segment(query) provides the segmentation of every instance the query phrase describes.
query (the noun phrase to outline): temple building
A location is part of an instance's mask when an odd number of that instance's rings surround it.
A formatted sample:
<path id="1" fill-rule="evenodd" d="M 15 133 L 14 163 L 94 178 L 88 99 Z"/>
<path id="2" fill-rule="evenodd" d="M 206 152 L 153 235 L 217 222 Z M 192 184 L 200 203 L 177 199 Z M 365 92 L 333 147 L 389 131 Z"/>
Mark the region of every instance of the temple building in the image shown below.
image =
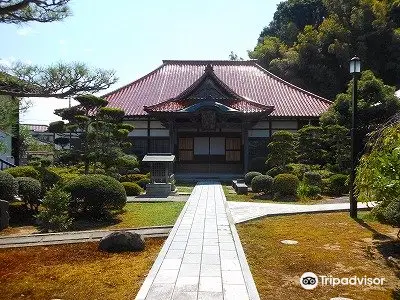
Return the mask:
<path id="1" fill-rule="evenodd" d="M 148 153 L 171 153 L 176 156 L 175 171 L 181 173 L 241 173 L 246 172 L 252 159 L 258 157 L 265 157 L 267 153 L 267 144 L 272 134 L 279 130 L 295 131 L 307 124 L 317 124 L 320 115 L 328 109 L 332 102 L 300 88 L 285 81 L 259 66 L 256 61 L 198 61 L 164 60 L 162 65 L 143 77 L 104 96 L 109 102 L 108 106 L 124 109 L 127 121 L 134 125 L 135 129 L 129 134 L 133 145 L 131 151 L 141 157 Z"/>

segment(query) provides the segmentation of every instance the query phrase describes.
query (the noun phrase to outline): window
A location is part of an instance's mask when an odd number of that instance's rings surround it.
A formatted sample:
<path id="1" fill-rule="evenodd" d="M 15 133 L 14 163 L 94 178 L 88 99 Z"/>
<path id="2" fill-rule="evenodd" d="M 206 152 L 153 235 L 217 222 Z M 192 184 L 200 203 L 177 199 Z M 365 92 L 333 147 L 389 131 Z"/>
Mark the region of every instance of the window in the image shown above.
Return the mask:
<path id="1" fill-rule="evenodd" d="M 192 161 L 194 156 L 193 150 L 194 152 L 194 147 L 193 138 L 179 138 L 179 160 L 182 161 Z"/>
<path id="2" fill-rule="evenodd" d="M 169 139 L 151 139 L 150 144 L 150 153 L 169 153 L 170 151 L 170 143 Z"/>
<path id="3" fill-rule="evenodd" d="M 226 161 L 235 162 L 237 162 L 241 160 L 241 139 L 239 138 L 226 138 Z"/>
<path id="4" fill-rule="evenodd" d="M 143 155 L 147 154 L 147 139 L 145 138 L 131 138 L 129 139 L 132 144 L 132 146 L 131 151 L 135 154 L 139 156 L 145 156 Z"/>

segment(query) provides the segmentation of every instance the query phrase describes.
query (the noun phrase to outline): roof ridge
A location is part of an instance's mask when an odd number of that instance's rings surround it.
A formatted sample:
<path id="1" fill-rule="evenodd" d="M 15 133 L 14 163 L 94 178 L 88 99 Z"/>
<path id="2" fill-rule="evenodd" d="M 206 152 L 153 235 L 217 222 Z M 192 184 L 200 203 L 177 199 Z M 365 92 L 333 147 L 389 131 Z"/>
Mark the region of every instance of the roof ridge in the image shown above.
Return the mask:
<path id="1" fill-rule="evenodd" d="M 258 64 L 259 63 L 254 62 L 254 66 L 258 68 L 268 75 L 281 82 L 306 94 L 317 98 L 321 100 L 330 104 L 332 104 L 334 101 L 329 100 L 323 97 L 308 91 L 304 89 L 285 80 L 269 71 Z"/>
<path id="2" fill-rule="evenodd" d="M 249 60 L 237 60 L 239 61 L 231 60 L 163 60 L 163 64 L 178 64 L 197 65 L 218 64 L 222 64 L 243 65 L 252 65 L 252 63 L 257 60 L 251 59 Z"/>
<path id="3" fill-rule="evenodd" d="M 161 65 L 152 71 L 133 81 L 116 89 L 105 94 L 101 96 L 99 96 L 103 98 L 106 97 L 111 94 L 115 93 L 130 86 L 135 84 L 143 80 L 152 75 L 158 71 L 163 67 L 165 66 L 164 61 Z"/>

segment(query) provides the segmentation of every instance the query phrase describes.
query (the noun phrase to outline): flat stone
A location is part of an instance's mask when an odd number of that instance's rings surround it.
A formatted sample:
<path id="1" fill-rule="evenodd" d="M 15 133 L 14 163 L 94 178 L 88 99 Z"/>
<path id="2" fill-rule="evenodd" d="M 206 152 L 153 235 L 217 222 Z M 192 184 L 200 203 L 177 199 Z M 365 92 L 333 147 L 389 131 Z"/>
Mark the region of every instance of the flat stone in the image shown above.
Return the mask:
<path id="1" fill-rule="evenodd" d="M 294 245 L 298 244 L 298 241 L 292 240 L 282 240 L 281 243 L 283 244 L 290 245 Z"/>

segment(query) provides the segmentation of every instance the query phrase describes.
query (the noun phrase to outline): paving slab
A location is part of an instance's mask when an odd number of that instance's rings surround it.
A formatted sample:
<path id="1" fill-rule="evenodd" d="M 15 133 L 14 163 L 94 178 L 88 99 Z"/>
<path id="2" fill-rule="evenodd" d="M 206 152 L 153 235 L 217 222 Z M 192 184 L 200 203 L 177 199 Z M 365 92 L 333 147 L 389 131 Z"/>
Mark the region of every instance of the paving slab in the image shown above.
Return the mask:
<path id="1" fill-rule="evenodd" d="M 313 205 L 293 204 L 271 203 L 238 202 L 228 201 L 228 205 L 235 224 L 244 222 L 266 216 L 288 215 L 293 214 L 328 212 L 334 212 L 349 211 L 350 207 L 349 203 L 311 204 Z M 358 203 L 358 210 L 368 210 L 376 204 L 369 201 L 369 203 Z"/>
<path id="2" fill-rule="evenodd" d="M 167 300 L 178 299 L 247 299 L 256 300 L 260 299 L 241 244 L 220 183 L 215 181 L 201 181 L 195 187 L 151 269 L 135 299 L 140 300 L 163 299 Z"/>

